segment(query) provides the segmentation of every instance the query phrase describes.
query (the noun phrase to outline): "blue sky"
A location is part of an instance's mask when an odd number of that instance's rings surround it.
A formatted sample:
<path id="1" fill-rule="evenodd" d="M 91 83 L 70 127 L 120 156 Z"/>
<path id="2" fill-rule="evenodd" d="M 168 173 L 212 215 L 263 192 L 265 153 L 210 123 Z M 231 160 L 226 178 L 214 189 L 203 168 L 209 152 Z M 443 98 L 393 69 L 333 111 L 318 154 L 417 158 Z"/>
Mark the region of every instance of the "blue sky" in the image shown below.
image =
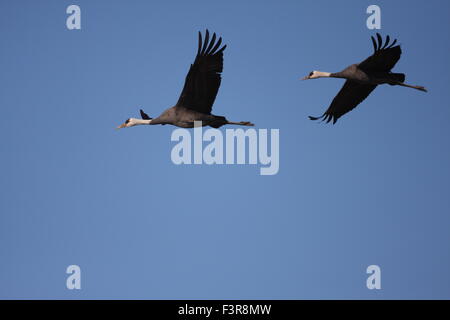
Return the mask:
<path id="1" fill-rule="evenodd" d="M 0 298 L 117 299 L 335 299 L 450 298 L 450 180 L 448 60 L 449 48 L 449 2 L 445 1 L 148 1 L 76 1 L 2 1 L 0 5 L 0 86 L 1 124 L 0 235 Z M 232 120 L 251 120 L 257 128 L 280 129 L 280 172 L 274 176 L 260 176 L 258 165 L 175 166 L 170 159 L 172 126 L 140 127 L 118 131 L 113 129 L 142 108 L 152 116 L 175 104 L 196 51 L 197 31 L 207 29 L 217 32 L 228 46 L 225 51 L 223 80 L 213 111 Z M 366 28 L 366 7 L 377 3 L 382 9 L 382 34 L 398 38 L 404 52 L 394 71 L 407 73 L 407 82 L 427 86 L 429 94 L 405 88 L 381 86 L 367 100 L 333 126 L 308 121 L 307 115 L 321 115 L 343 83 L 337 79 L 298 81 L 312 70 L 335 72 L 366 58 L 373 51 L 370 37 L 375 32 Z M 71 3 L 81 6 L 82 29 L 70 31 L 66 29 L 66 9 Z M 66 268 L 73 263 L 82 269 L 82 290 L 66 290 Z M 382 269 L 382 290 L 367 290 L 365 269 L 373 263 Z"/>

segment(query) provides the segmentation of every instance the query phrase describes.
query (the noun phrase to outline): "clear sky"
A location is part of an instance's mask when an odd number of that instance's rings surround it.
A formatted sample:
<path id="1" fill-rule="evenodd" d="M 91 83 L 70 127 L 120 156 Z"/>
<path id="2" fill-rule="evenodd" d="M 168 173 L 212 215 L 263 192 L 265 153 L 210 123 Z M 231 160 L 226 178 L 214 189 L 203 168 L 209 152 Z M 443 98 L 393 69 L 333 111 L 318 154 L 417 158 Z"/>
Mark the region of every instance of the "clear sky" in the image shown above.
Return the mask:
<path id="1" fill-rule="evenodd" d="M 241 299 L 450 298 L 450 157 L 449 58 L 450 1 L 91 1 L 75 0 L 71 1 L 0 1 L 1 170 L 0 189 L 0 298 Z M 258 128 L 280 129 L 280 172 L 273 176 L 259 176 L 259 165 L 174 165 L 170 159 L 172 126 L 139 127 L 117 131 L 113 129 L 130 116 L 137 116 L 141 107 L 152 117 L 176 103 L 197 47 L 197 31 L 207 29 L 217 32 L 228 46 L 225 51 L 223 80 L 213 111 L 232 120 L 251 120 Z M 306 116 L 322 114 L 344 82 L 338 79 L 298 81 L 312 70 L 336 72 L 367 57 L 372 51 L 371 37 L 375 32 L 366 28 L 366 7 L 377 3 L 382 9 L 382 34 L 398 38 L 404 52 L 394 71 L 406 73 L 408 83 L 427 86 L 429 93 L 382 85 L 367 100 L 332 126 L 309 121 Z M 65 269 L 74 263 L 82 269 L 82 290 L 67 290 Z M 367 265 L 380 265 L 382 273 L 382 290 L 366 289 Z M 66 9 L 71 3 L 81 6 L 81 30 L 66 29 Z"/>

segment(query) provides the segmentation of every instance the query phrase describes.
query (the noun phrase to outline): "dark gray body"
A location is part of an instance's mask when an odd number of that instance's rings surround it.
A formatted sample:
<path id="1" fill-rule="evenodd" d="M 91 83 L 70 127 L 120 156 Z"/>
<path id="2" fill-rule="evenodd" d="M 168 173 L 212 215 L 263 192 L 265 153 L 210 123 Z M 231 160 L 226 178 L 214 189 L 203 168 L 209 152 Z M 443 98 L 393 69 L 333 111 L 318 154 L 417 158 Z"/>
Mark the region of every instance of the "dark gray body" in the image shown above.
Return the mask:
<path id="1" fill-rule="evenodd" d="M 342 71 L 337 73 L 332 73 L 329 77 L 341 78 L 357 82 L 363 84 L 369 84 L 374 85 L 387 84 L 394 85 L 398 83 L 404 81 L 404 74 L 394 73 L 388 72 L 366 71 L 363 70 L 358 67 L 358 64 L 354 64 L 349 66 Z"/>
<path id="2" fill-rule="evenodd" d="M 202 121 L 202 126 L 209 126 L 217 128 L 228 123 L 227 119 L 222 116 L 214 116 L 216 115 L 202 113 L 197 111 L 180 106 L 174 106 L 164 111 L 159 117 L 152 119 L 151 124 L 168 124 L 184 128 L 194 128 L 194 121 Z"/>

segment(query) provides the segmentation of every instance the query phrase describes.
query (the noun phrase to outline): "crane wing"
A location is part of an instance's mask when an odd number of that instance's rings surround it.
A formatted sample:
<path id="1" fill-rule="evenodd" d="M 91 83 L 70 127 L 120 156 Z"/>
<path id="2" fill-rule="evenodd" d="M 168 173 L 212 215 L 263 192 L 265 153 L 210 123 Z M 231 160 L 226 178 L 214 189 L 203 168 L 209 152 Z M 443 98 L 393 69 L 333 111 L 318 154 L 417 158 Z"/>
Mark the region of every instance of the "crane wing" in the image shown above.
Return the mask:
<path id="1" fill-rule="evenodd" d="M 221 83 L 221 73 L 223 69 L 223 52 L 226 47 L 226 45 L 219 49 L 223 38 L 219 38 L 216 43 L 216 36 L 215 32 L 210 40 L 209 37 L 209 31 L 206 30 L 205 38 L 202 42 L 202 36 L 199 31 L 199 42 L 197 55 L 194 62 L 191 66 L 185 80 L 185 84 L 176 106 L 180 106 L 203 113 L 210 114 L 214 102 Z"/>
<path id="2" fill-rule="evenodd" d="M 349 80 L 347 80 L 341 89 L 335 97 L 329 107 L 323 115 L 319 117 L 308 117 L 312 120 L 322 119 L 322 121 L 326 121 L 327 123 L 333 120 L 333 124 L 343 115 L 349 112 L 359 105 L 363 100 L 367 98 L 372 91 L 377 87 L 374 85 L 364 84 Z"/>
<path id="3" fill-rule="evenodd" d="M 369 57 L 357 66 L 364 71 L 390 72 L 400 58 L 402 52 L 401 51 L 400 45 L 394 46 L 397 42 L 396 38 L 391 44 L 390 42 L 390 38 L 388 35 L 383 46 L 383 40 L 380 34 L 377 32 L 377 42 L 373 36 L 371 37 L 374 49 L 374 53 Z"/>
<path id="4" fill-rule="evenodd" d="M 140 114 L 142 119 L 147 120 L 151 120 L 152 118 L 147 115 L 149 114 L 146 114 L 141 108 L 140 110 Z"/>

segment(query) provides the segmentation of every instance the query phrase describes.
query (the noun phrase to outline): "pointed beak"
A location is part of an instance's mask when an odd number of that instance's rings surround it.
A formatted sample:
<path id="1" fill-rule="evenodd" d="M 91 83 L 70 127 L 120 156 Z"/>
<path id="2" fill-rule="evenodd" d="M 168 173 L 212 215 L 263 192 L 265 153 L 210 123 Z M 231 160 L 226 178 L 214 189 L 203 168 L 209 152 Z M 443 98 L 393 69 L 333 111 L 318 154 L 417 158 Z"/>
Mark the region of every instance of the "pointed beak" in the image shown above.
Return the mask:
<path id="1" fill-rule="evenodd" d="M 309 78 L 309 76 L 307 76 L 300 79 L 301 80 L 308 80 Z"/>
<path id="2" fill-rule="evenodd" d="M 119 125 L 121 126 L 116 127 L 116 130 L 123 128 L 127 127 L 126 126 L 125 122 L 124 124 Z"/>

